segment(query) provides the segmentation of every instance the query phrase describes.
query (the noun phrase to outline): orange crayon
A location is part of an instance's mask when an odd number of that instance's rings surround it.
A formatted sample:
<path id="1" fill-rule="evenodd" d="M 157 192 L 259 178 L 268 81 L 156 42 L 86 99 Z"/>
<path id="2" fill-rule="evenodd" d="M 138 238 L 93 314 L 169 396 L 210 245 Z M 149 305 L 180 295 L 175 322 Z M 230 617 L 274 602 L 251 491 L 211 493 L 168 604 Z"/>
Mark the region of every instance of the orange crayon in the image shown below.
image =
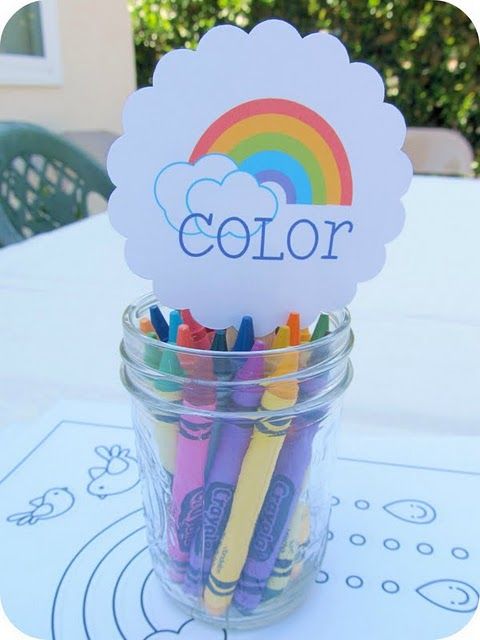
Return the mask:
<path id="1" fill-rule="evenodd" d="M 147 317 L 143 317 L 140 319 L 139 326 L 140 330 L 143 334 L 147 334 L 155 331 L 150 319 L 146 318 Z"/>
<path id="2" fill-rule="evenodd" d="M 291 312 L 288 317 L 287 324 L 290 329 L 290 346 L 296 346 L 300 344 L 300 314 L 297 312 Z"/>

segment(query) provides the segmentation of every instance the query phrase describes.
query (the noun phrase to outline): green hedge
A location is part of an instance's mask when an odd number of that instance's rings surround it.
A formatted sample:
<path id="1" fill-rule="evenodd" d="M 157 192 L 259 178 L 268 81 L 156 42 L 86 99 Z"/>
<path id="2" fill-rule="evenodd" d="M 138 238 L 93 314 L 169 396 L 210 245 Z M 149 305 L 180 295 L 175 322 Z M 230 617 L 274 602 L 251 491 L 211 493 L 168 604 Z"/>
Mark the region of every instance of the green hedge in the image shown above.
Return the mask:
<path id="1" fill-rule="evenodd" d="M 464 134 L 474 147 L 476 155 L 476 171 L 480 174 L 480 129 L 478 96 L 480 92 L 480 49 L 475 28 L 465 14 L 451 4 L 436 0 L 282 0 L 130 0 L 130 9 L 133 21 L 139 86 L 148 86 L 156 62 L 161 55 L 174 48 L 194 47 L 204 32 L 216 24 L 232 23 L 246 29 L 269 17 L 280 17 L 294 24 L 302 34 L 324 29 L 337 35 L 345 42 L 352 59 L 371 63 L 385 78 L 388 100 L 400 107 L 410 126 L 441 126 L 457 129 Z"/>

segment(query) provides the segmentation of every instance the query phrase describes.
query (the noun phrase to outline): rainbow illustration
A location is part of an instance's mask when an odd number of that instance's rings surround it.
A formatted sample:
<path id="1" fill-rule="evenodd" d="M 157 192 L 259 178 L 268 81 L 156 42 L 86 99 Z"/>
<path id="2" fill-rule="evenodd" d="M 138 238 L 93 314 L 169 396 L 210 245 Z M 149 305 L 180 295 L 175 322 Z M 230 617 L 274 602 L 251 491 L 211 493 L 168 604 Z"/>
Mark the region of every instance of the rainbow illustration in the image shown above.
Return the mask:
<path id="1" fill-rule="evenodd" d="M 294 101 L 276 98 L 262 98 L 243 103 L 226 112 L 211 124 L 198 141 L 189 159 L 192 164 L 205 154 L 218 153 L 226 155 L 236 162 L 239 169 L 255 176 L 259 183 L 270 182 L 278 183 L 285 191 L 287 204 L 321 204 L 352 205 L 352 179 L 349 161 L 342 143 L 334 130 L 319 114 L 307 107 Z"/>

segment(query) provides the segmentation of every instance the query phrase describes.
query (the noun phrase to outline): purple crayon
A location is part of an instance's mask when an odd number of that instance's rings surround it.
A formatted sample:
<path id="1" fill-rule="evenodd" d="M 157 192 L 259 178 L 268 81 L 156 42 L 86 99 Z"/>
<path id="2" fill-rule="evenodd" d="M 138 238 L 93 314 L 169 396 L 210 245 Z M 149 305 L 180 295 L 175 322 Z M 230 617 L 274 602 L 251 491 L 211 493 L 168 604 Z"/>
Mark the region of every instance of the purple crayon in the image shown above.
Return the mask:
<path id="1" fill-rule="evenodd" d="M 246 562 L 233 596 L 233 603 L 244 614 L 250 614 L 260 602 L 283 542 L 287 534 L 290 521 L 296 507 L 302 488 L 303 480 L 311 458 L 312 441 L 317 430 L 317 422 L 305 424 L 304 420 L 296 418 L 289 430 L 282 447 L 268 491 L 257 522 Z"/>
<path id="2" fill-rule="evenodd" d="M 211 466 L 205 489 L 203 527 L 197 534 L 192 545 L 188 569 L 184 587 L 189 593 L 199 595 L 208 576 L 214 555 L 220 541 L 230 513 L 233 496 L 244 456 L 248 448 L 252 432 L 253 422 L 247 420 L 241 421 L 224 422 L 221 427 L 214 459 Z M 254 409 L 258 407 L 264 390 L 259 384 L 236 389 L 232 394 L 231 401 L 233 409 Z M 248 356 L 234 378 L 238 382 L 263 378 L 264 366 L 264 358 L 260 356 Z M 255 340 L 251 352 L 264 351 L 265 345 L 261 340 Z"/>

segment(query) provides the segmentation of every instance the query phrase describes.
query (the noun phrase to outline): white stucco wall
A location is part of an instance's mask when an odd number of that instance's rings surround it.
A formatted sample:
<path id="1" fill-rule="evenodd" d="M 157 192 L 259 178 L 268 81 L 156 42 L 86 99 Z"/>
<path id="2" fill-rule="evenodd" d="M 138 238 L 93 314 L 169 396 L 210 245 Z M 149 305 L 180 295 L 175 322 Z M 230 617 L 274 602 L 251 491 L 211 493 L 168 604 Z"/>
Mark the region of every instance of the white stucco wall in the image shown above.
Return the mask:
<path id="1" fill-rule="evenodd" d="M 60 86 L 22 86 L 0 85 L 0 120 L 24 120 L 45 126 L 55 131 L 74 130 L 105 130 L 121 132 L 121 112 L 125 99 L 135 88 L 135 63 L 130 18 L 125 0 L 57 0 L 60 41 L 60 52 L 63 78 Z"/>

